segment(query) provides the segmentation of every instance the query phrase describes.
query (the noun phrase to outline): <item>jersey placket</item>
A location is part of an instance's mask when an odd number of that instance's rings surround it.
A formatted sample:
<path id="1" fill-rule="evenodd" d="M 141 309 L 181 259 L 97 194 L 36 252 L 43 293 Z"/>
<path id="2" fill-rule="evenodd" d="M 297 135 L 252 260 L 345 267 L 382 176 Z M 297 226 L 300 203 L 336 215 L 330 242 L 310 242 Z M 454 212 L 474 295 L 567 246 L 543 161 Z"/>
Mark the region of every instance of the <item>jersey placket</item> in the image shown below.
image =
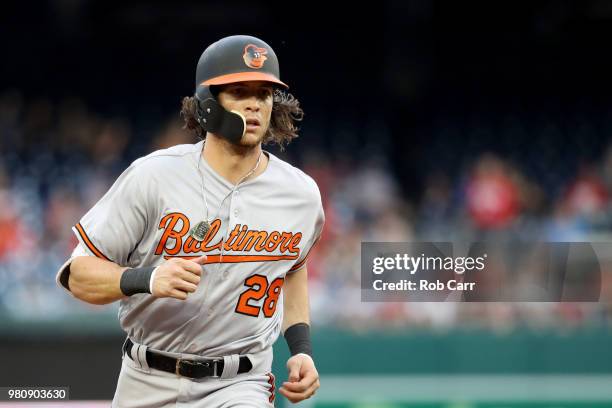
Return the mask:
<path id="1" fill-rule="evenodd" d="M 233 189 L 207 166 L 206 169 L 206 178 L 209 182 L 207 191 L 209 199 L 208 205 L 212 208 L 218 209 L 213 212 L 211 221 L 218 218 L 221 222 L 221 229 L 218 231 L 221 236 L 221 247 L 218 253 L 220 262 L 216 263 L 205 264 L 202 276 L 203 292 L 199 315 L 209 318 L 215 313 L 215 304 L 220 300 L 214 298 L 213 294 L 218 293 L 214 288 L 218 286 L 218 282 L 225 279 L 228 275 L 227 266 L 232 264 L 223 264 L 223 257 L 225 254 L 223 247 L 231 230 L 229 227 L 232 223 L 234 207 L 235 190 Z M 184 345 L 189 344 L 186 351 L 191 353 L 205 345 L 197 343 L 202 329 L 195 323 L 185 333 Z M 215 255 L 209 253 L 208 256 Z M 197 320 L 195 315 L 193 320 Z"/>

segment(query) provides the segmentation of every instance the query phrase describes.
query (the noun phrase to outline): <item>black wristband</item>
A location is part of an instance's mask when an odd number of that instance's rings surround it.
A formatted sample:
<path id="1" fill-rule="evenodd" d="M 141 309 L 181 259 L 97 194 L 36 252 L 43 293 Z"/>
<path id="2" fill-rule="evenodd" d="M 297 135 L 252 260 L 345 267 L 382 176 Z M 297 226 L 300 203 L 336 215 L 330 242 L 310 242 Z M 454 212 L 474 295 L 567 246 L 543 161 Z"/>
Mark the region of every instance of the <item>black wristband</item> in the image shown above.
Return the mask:
<path id="1" fill-rule="evenodd" d="M 287 342 L 291 355 L 295 355 L 300 353 L 304 353 L 312 357 L 312 346 L 310 336 L 310 326 L 306 323 L 297 323 L 286 329 L 284 336 Z"/>
<path id="2" fill-rule="evenodd" d="M 122 275 L 120 281 L 120 289 L 124 295 L 129 296 L 139 293 L 150 293 L 150 283 L 151 275 L 155 267 L 142 267 L 140 268 L 133 268 L 125 270 Z"/>

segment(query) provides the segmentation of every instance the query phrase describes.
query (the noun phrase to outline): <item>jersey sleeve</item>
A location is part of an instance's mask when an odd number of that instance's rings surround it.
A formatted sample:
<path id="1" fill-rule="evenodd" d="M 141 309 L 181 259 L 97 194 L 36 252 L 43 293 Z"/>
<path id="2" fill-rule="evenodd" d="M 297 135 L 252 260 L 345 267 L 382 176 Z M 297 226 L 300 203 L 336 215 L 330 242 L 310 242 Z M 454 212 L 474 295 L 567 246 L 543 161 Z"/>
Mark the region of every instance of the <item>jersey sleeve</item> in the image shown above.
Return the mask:
<path id="1" fill-rule="evenodd" d="M 319 195 L 318 200 L 318 205 L 314 208 L 318 208 L 312 221 L 314 225 L 312 229 L 313 232 L 309 238 L 306 244 L 300 253 L 300 255 L 293 266 L 292 266 L 288 272 L 291 273 L 295 272 L 303 268 L 306 264 L 308 258 L 312 250 L 320 239 L 323 228 L 325 221 L 325 217 L 321 200 Z"/>
<path id="2" fill-rule="evenodd" d="M 149 178 L 137 161 L 124 171 L 107 192 L 81 219 L 72 229 L 80 242 L 91 254 L 102 259 L 108 260 L 123 266 L 128 266 L 129 257 L 140 241 L 145 233 L 148 219 L 148 204 L 153 201 L 148 199 L 149 184 Z"/>
<path id="3" fill-rule="evenodd" d="M 56 274 L 56 282 L 59 286 L 67 291 L 72 294 L 69 288 L 68 282 L 69 276 L 69 266 L 72 261 L 75 257 L 82 256 L 88 256 L 93 255 L 80 243 L 78 243 L 68 260 L 59 268 Z"/>

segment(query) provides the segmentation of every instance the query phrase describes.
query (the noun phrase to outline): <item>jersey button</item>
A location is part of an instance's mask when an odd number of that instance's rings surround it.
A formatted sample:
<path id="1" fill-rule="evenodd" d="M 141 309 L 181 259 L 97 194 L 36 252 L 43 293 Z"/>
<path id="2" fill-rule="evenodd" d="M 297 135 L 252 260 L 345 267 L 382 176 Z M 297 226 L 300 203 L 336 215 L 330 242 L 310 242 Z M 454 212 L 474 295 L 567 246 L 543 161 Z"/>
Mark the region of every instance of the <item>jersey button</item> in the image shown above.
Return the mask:
<path id="1" fill-rule="evenodd" d="M 234 215 L 237 216 L 238 216 L 239 211 L 238 210 L 234 210 Z"/>

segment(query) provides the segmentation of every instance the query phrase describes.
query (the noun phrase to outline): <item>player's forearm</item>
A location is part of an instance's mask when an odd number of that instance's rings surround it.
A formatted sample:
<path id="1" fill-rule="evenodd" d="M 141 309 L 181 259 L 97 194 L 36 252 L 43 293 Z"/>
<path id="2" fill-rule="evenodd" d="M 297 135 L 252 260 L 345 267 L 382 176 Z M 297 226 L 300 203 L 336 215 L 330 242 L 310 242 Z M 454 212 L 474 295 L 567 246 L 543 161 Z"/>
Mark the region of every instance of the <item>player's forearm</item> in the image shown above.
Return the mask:
<path id="1" fill-rule="evenodd" d="M 284 311 L 282 327 L 283 334 L 286 329 L 297 323 L 310 323 L 309 314 L 308 288 L 307 283 L 307 268 L 305 267 L 298 271 L 287 275 L 284 284 Z"/>
<path id="2" fill-rule="evenodd" d="M 88 303 L 100 305 L 111 303 L 124 297 L 120 287 L 121 275 L 126 268 L 105 260 L 91 256 L 81 256 L 74 259 L 70 264 L 69 287 L 71 292 L 79 299 Z"/>

